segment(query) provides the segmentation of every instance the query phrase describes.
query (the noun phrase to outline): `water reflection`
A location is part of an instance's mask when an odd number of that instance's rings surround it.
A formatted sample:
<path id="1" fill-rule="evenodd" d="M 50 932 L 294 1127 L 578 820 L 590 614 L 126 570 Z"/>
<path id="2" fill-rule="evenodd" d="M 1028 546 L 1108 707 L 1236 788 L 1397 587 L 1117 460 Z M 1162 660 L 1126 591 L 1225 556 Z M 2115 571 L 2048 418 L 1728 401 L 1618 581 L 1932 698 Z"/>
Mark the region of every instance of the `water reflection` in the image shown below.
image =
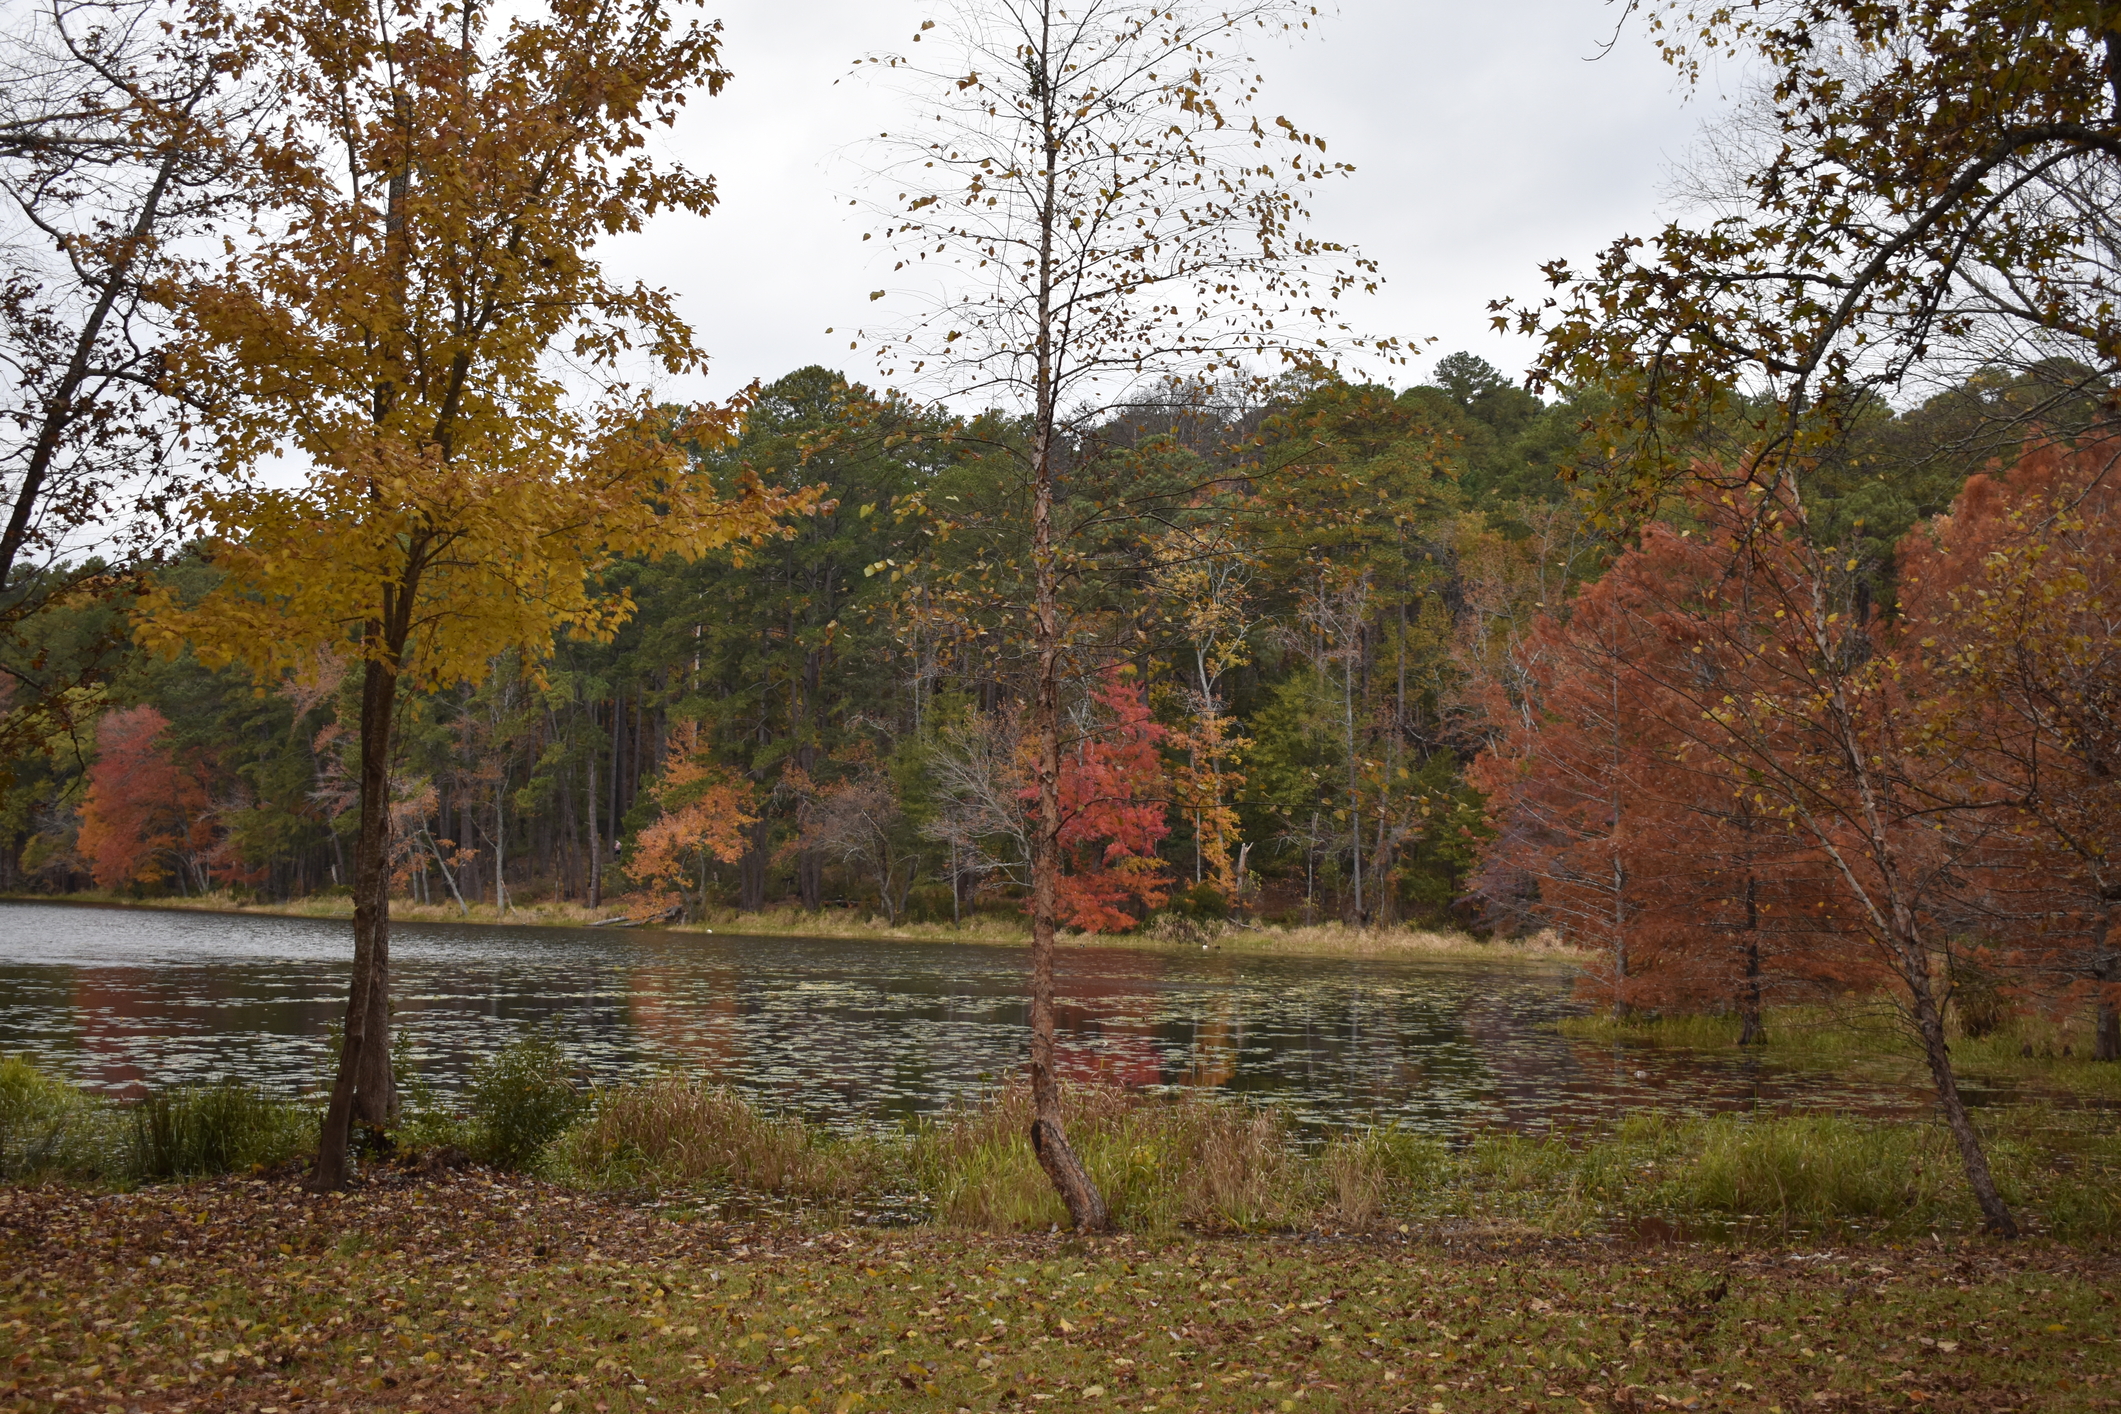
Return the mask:
<path id="1" fill-rule="evenodd" d="M 679 1069 L 722 1079 L 774 1104 L 844 1127 L 926 1112 L 979 1092 L 1024 1059 L 1023 954 L 995 947 L 419 924 L 394 931 L 398 1017 L 419 1072 L 445 1090 L 528 1022 L 554 1026 L 602 1079 Z M 1383 1121 L 1446 1134 L 1485 1124 L 1531 1129 L 1593 1121 L 1644 1104 L 1698 1110 L 1798 1103 L 1903 1109 L 1919 1101 L 1737 1056 L 1622 1052 L 1562 1039 L 1547 1024 L 1570 1009 L 1566 970 L 1450 963 L 1069 949 L 1062 958 L 1064 1064 L 1071 1075 L 1151 1088 L 1202 1086 L 1285 1104 L 1310 1128 Z M 349 925 L 332 921 L 10 903 L 0 906 L 0 1050 L 26 1050 L 82 1082 L 109 1089 L 230 1074 L 298 1090 L 320 1083 L 329 1027 L 342 1006 Z"/>

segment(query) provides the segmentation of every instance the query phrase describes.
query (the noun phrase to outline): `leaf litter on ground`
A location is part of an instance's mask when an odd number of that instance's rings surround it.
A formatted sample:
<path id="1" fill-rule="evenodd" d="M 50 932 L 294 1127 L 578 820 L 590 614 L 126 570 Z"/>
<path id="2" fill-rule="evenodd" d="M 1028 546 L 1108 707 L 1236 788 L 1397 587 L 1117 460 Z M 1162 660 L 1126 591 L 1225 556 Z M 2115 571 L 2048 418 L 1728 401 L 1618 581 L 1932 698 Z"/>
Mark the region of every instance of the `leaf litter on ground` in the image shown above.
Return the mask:
<path id="1" fill-rule="evenodd" d="M 481 1170 L 418 1174 L 383 1170 L 347 1194 L 312 1196 L 289 1177 L 236 1179 L 108 1194 L 63 1187 L 0 1189 L 0 1407 L 27 1410 L 272 1414 L 373 1410 L 612 1414 L 736 1408 L 758 1414 L 851 1414 L 858 1410 L 1352 1411 L 1701 1410 L 2089 1410 L 2121 1407 L 2114 1298 L 2121 1262 L 2111 1250 L 1976 1241 L 1798 1251 L 1568 1239 L 1473 1225 L 1382 1237 L 1010 1236 L 937 1229 L 836 1229 L 781 1222 L 726 1222 Z"/>

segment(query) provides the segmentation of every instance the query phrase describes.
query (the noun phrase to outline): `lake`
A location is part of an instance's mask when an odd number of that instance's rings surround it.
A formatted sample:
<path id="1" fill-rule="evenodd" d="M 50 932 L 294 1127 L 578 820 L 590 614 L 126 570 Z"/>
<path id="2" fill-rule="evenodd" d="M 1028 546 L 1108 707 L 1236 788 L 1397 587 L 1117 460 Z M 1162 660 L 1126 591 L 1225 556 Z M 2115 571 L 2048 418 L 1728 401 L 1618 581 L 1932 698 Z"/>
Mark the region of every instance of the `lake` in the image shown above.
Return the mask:
<path id="1" fill-rule="evenodd" d="M 880 1124 L 977 1095 L 1025 1059 L 1024 949 L 998 946 L 420 923 L 393 927 L 394 1003 L 413 1070 L 443 1091 L 460 1085 L 473 1062 L 534 1025 L 552 1029 L 599 1081 L 674 1071 L 722 1080 L 773 1106 L 842 1128 Z M 1534 1130 L 1600 1121 L 1636 1107 L 1705 1111 L 1796 1103 L 1913 1112 L 1923 1105 L 1918 1092 L 1887 1092 L 1733 1053 L 1673 1053 L 1569 1041 L 1550 1025 L 1574 1009 L 1566 966 L 1071 947 L 1060 956 L 1062 1051 L 1068 1074 L 1152 1088 L 1207 1087 L 1284 1104 L 1312 1132 L 1352 1123 L 1392 1123 L 1443 1134 L 1485 1125 Z M 0 1052 L 21 1052 L 81 1083 L 112 1091 L 229 1076 L 297 1092 L 322 1086 L 329 1028 L 342 1013 L 352 930 L 346 921 L 25 903 L 0 905 Z"/>

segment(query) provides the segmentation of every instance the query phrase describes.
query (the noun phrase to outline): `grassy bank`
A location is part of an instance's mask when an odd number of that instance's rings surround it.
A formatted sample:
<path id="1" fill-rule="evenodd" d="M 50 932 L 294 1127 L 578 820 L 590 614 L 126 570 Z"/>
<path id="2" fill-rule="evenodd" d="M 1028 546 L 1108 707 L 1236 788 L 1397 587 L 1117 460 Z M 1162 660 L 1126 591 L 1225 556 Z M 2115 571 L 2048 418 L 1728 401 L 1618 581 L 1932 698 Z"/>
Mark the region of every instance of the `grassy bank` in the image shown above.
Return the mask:
<path id="1" fill-rule="evenodd" d="M 1775 1414 L 1817 1409 L 2092 1410 L 2116 1406 L 2112 1261 L 2038 1243 L 1869 1247 L 1783 1256 L 1544 1240 L 1354 1241 L 1126 1236 L 1097 1240 L 853 1229 L 821 1232 L 686 1216 L 530 1179 L 386 1173 L 344 1197 L 316 1198 L 284 1180 L 226 1181 L 101 1198 L 55 1188 L 0 1190 L 0 1407 L 26 1410 L 508 1411 L 512 1414 L 643 1414 L 716 1408 L 770 1414 L 876 1411 L 1421 1411 L 1450 1414 L 1721 1408 Z"/>
<path id="2" fill-rule="evenodd" d="M 1271 924 L 1209 923 L 1160 918 L 1144 929 L 1124 934 L 1061 933 L 1061 946 L 1266 954 L 1417 957 L 1434 959 L 1567 964 L 1587 955 L 1549 935 L 1512 940 L 1479 940 L 1464 934 L 1403 927 L 1359 929 L 1338 923 L 1297 926 Z M 813 913 L 792 906 L 748 913 L 720 909 L 704 923 L 655 925 L 668 932 L 1023 946 L 1030 940 L 1028 920 L 1011 913 L 979 913 L 961 922 L 889 923 L 859 909 L 829 908 Z M 547 901 L 512 905 L 505 915 L 489 904 L 421 904 L 394 899 L 391 916 L 402 921 L 546 927 L 583 927 L 620 918 L 647 916 L 647 908 L 622 899 L 594 911 L 576 903 Z M 352 919 L 351 899 L 335 895 L 268 903 L 223 894 L 147 900 L 89 891 L 62 896 L 6 895 L 8 901 Z"/>
<path id="3" fill-rule="evenodd" d="M 1927 1075 L 1913 1034 L 1888 1003 L 1852 998 L 1837 1004 L 1770 1009 L 1764 1016 L 1765 1043 L 1748 1049 L 1769 1061 L 1865 1076 L 1881 1083 L 1927 1084 Z M 2121 1101 L 2121 1065 L 2092 1061 L 2093 1017 L 2088 1010 L 2061 1018 L 2013 1014 L 1984 1036 L 1967 1036 L 1954 1019 L 1950 1047 L 1959 1073 L 1991 1083 L 2023 1083 L 2087 1098 Z M 1561 1033 L 1576 1039 L 1615 1045 L 1680 1050 L 1729 1050 L 1736 1047 L 1740 1026 L 1736 1016 L 1690 1015 L 1616 1018 L 1603 1014 L 1565 1018 L 1556 1024 Z"/>
<path id="4" fill-rule="evenodd" d="M 1729 1242 L 1914 1239 L 1979 1230 L 1954 1150 L 1940 1126 L 1819 1114 L 1695 1117 L 1648 1113 L 1603 1130 L 1548 1136 L 1479 1131 L 1452 1141 L 1397 1130 L 1352 1131 L 1305 1144 L 1280 1111 L 1189 1095 L 1172 1099 L 1101 1087 L 1075 1087 L 1068 1093 L 1069 1134 L 1122 1229 L 1138 1233 L 1376 1234 L 1448 1231 L 1569 1236 L 1655 1229 Z M 415 1090 L 393 1142 L 402 1162 L 467 1162 L 536 1173 L 578 1190 L 644 1194 L 705 1214 L 772 1213 L 813 1228 L 889 1223 L 1000 1233 L 1046 1232 L 1066 1219 L 1027 1142 L 1029 1100 L 1019 1087 L 898 1131 L 845 1135 L 762 1111 L 727 1089 L 677 1078 L 586 1093 L 572 1085 L 556 1048 L 530 1041 L 481 1068 L 460 1106 L 444 1106 Z M 84 1095 L 12 1060 L 0 1064 L 0 1177 L 122 1189 L 162 1179 L 300 1166 L 315 1143 L 315 1108 L 232 1085 L 167 1091 L 125 1106 Z M 1991 1157 L 2005 1196 L 2031 1230 L 2074 1243 L 2121 1241 L 2121 1129 L 2106 1110 L 2023 1107 L 1984 1112 Z"/>
<path id="5" fill-rule="evenodd" d="M 1539 1137 L 1489 1131 L 1454 1140 L 1394 1131 L 1347 1132 L 1321 1145 L 1300 1145 L 1279 1112 L 1203 1099 L 1154 1099 L 1112 1090 L 1078 1089 L 1069 1094 L 1069 1134 L 1124 1230 L 1365 1234 L 1450 1231 L 1579 1235 L 1655 1229 L 1735 1242 L 1912 1238 L 1978 1232 L 1981 1218 L 1966 1194 L 1955 1148 L 1940 1125 L 1813 1114 L 1690 1118 L 1650 1112 L 1601 1131 Z M 728 1092 L 674 1081 L 608 1093 L 592 1118 L 557 1141 L 540 1170 L 579 1188 L 654 1193 L 711 1212 L 750 1210 L 763 1194 L 828 1225 L 880 1217 L 998 1233 L 1045 1231 L 1067 1220 L 1027 1143 L 1028 1100 L 1017 1090 L 898 1135 L 843 1137 L 762 1115 Z M 2103 1112 L 2026 1107 L 1988 1113 L 1990 1157 L 2005 1195 L 2033 1230 L 2073 1242 L 2121 1241 L 2121 1129 Z"/>

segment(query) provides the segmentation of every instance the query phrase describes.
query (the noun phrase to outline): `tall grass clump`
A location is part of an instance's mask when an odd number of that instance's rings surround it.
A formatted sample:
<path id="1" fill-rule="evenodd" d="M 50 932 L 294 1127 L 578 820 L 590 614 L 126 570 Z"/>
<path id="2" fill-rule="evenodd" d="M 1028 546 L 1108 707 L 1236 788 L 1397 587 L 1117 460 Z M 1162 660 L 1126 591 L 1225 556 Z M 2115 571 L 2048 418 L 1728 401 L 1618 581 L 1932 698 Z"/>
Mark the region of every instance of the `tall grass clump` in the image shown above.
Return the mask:
<path id="1" fill-rule="evenodd" d="M 117 1171 L 124 1159 L 108 1103 L 43 1072 L 22 1056 L 0 1057 L 0 1180 L 23 1181 L 49 1177 L 92 1177 Z"/>
<path id="2" fill-rule="evenodd" d="M 467 1095 L 467 1146 L 474 1157 L 501 1169 L 526 1170 L 536 1167 L 550 1145 L 581 1119 L 589 1107 L 589 1096 L 577 1085 L 562 1047 L 550 1037 L 534 1034 L 518 1038 L 473 1068 Z"/>
<path id="3" fill-rule="evenodd" d="M 1939 1212 L 1951 1205 L 1957 1193 L 1953 1161 L 1936 1126 L 1882 1123 L 1824 1115 L 1782 1117 L 1766 1122 L 1723 1116 L 1687 1125 L 1691 1160 L 1667 1178 L 1660 1195 L 1684 1211 L 1770 1219 L 1781 1225 L 1809 1225 L 1838 1221 L 1892 1222 Z"/>
<path id="4" fill-rule="evenodd" d="M 152 1181 L 216 1176 L 289 1161 L 315 1151 L 317 1117 L 305 1107 L 238 1082 L 224 1081 L 205 1086 L 183 1086 L 153 1091 L 127 1108 L 131 1121 L 131 1176 Z"/>
<path id="5" fill-rule="evenodd" d="M 714 1186 L 816 1201 L 844 1200 L 883 1184 L 887 1168 L 878 1141 L 835 1138 L 797 1120 L 765 1114 L 732 1089 L 691 1080 L 668 1078 L 600 1092 L 591 1117 L 564 1137 L 555 1153 L 555 1168 L 575 1180 L 601 1187 L 684 1188 Z"/>
<path id="6" fill-rule="evenodd" d="M 1161 1230 L 1183 1225 L 1211 1229 L 1251 1229 L 1291 1225 L 1311 1208 L 1310 1175 L 1280 1112 L 1191 1096 L 1172 1099 L 1146 1097 L 1114 1087 L 1081 1085 L 1065 1092 L 1064 1116 L 1071 1143 L 1105 1196 L 1117 1225 L 1136 1230 Z M 911 1168 L 932 1202 L 937 1220 L 950 1225 L 1001 1230 L 1041 1230 L 1066 1221 L 1066 1213 L 1030 1146 L 1031 1099 L 1027 1086 L 1014 1085 L 915 1129 Z"/>

